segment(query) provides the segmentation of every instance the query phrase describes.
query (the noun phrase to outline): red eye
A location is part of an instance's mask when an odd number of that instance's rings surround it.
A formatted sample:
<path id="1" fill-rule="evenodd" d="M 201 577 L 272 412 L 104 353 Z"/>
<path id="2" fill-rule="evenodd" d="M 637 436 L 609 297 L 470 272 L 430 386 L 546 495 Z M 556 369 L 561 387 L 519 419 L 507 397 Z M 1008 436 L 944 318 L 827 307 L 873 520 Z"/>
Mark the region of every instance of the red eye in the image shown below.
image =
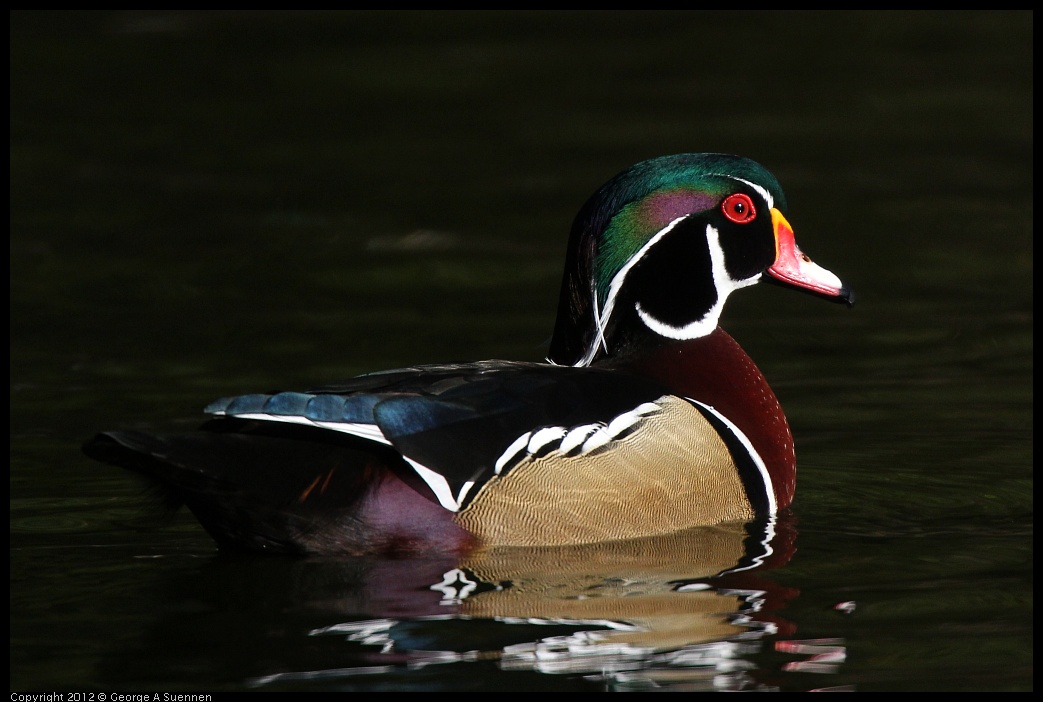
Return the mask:
<path id="1" fill-rule="evenodd" d="M 721 206 L 723 214 L 731 221 L 740 224 L 750 223 L 756 216 L 756 211 L 752 200 L 748 195 L 741 193 L 737 193 L 729 196 L 723 201 Z"/>

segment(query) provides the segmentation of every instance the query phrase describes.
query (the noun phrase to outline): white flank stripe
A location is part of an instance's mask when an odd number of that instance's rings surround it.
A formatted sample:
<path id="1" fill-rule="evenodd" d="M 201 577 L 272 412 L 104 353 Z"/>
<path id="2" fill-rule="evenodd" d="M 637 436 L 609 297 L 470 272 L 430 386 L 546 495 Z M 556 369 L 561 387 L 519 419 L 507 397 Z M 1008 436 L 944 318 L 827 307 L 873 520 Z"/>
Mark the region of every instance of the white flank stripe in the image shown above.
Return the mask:
<path id="1" fill-rule="evenodd" d="M 564 427 L 549 427 L 540 430 L 533 434 L 527 445 L 527 450 L 529 454 L 534 454 L 549 443 L 559 440 L 566 435 L 567 431 Z"/>
<path id="2" fill-rule="evenodd" d="M 529 442 L 531 436 L 531 432 L 528 432 L 518 437 L 501 455 L 497 460 L 494 466 L 494 473 L 499 475 L 505 465 L 513 459 Z"/>
<path id="3" fill-rule="evenodd" d="M 634 409 L 619 415 L 610 422 L 607 428 L 608 435 L 613 438 L 640 421 L 642 417 L 658 410 L 658 405 L 651 403 L 644 403 Z"/>
<path id="4" fill-rule="evenodd" d="M 474 481 L 468 481 L 463 484 L 459 493 L 457 497 L 457 504 L 463 504 L 464 500 L 466 496 L 470 490 L 474 485 Z"/>
<path id="5" fill-rule="evenodd" d="M 603 426 L 599 424 L 588 424 L 586 425 L 581 425 L 570 430 L 562 440 L 559 449 L 562 453 L 567 454 L 582 444 L 588 436 Z"/>
<path id="6" fill-rule="evenodd" d="M 581 453 L 587 453 L 591 451 L 607 444 L 612 438 L 608 431 L 608 427 L 601 427 L 587 438 L 584 442 L 581 449 Z"/>
<path id="7" fill-rule="evenodd" d="M 568 429 L 558 426 L 541 428 L 534 432 L 527 432 L 516 439 L 503 453 L 495 463 L 495 473 L 499 476 L 505 466 L 513 462 L 521 452 L 523 447 L 530 454 L 535 454 L 555 442 L 560 442 L 554 450 L 560 454 L 569 454 L 580 446 L 580 453 L 585 453 L 605 445 L 636 424 L 645 416 L 657 411 L 661 408 L 655 402 L 646 402 L 613 418 L 608 425 L 597 423 L 579 425 Z"/>
<path id="8" fill-rule="evenodd" d="M 442 506 L 453 512 L 459 511 L 461 505 L 453 496 L 449 484 L 442 475 L 403 455 L 404 460 L 408 462 L 432 490 Z M 461 494 L 465 493 L 470 486 L 465 484 Z"/>
<path id="9" fill-rule="evenodd" d="M 738 427 L 713 407 L 690 398 L 685 399 L 704 408 L 713 414 L 726 425 L 745 448 L 756 466 L 763 480 L 769 505 L 769 514 L 773 515 L 777 514 L 777 504 L 772 482 L 766 466 L 748 438 Z"/>

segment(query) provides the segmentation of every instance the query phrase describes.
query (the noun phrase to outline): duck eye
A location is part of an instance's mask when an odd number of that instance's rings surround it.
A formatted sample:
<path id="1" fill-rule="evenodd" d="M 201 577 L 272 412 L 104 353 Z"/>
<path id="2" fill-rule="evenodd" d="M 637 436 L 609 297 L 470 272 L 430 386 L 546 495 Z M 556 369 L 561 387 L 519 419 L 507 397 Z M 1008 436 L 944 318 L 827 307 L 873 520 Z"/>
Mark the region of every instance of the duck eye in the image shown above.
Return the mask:
<path id="1" fill-rule="evenodd" d="M 741 193 L 737 193 L 729 196 L 723 201 L 721 206 L 723 214 L 731 221 L 735 223 L 742 224 L 748 223 L 756 217 L 756 210 L 752 200 L 748 195 Z"/>

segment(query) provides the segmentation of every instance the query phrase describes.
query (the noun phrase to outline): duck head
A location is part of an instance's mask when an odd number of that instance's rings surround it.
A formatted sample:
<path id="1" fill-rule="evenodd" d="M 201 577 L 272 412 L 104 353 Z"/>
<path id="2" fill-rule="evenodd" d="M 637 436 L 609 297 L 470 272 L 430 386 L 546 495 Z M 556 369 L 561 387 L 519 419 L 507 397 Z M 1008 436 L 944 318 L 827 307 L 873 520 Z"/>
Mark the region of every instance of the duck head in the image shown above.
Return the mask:
<path id="1" fill-rule="evenodd" d="M 571 233 L 555 329 L 548 360 L 559 365 L 584 366 L 634 356 L 653 349 L 668 340 L 683 341 L 704 338 L 716 330 L 725 301 L 733 291 L 765 280 L 851 305 L 854 297 L 835 274 L 813 263 L 799 248 L 786 218 L 786 198 L 775 176 L 751 159 L 732 155 L 703 153 L 667 156 L 640 162 L 611 179 L 588 200 L 575 219 Z"/>

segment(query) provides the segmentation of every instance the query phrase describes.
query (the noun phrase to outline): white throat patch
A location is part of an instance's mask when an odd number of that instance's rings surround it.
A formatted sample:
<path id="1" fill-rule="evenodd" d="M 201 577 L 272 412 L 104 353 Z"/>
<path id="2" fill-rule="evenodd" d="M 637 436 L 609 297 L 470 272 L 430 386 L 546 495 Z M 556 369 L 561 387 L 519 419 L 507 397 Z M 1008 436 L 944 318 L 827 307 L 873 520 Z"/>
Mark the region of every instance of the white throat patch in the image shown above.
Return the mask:
<path id="1" fill-rule="evenodd" d="M 642 322 L 655 334 L 671 339 L 686 340 L 698 338 L 709 334 L 716 328 L 727 297 L 735 290 L 755 284 L 761 277 L 761 273 L 739 281 L 731 279 L 727 271 L 724 254 L 717 229 L 708 224 L 706 228 L 706 238 L 711 260 L 712 277 L 717 294 L 716 302 L 701 318 L 680 326 L 671 325 L 656 318 L 637 303 L 634 308 Z M 599 348 L 609 351 L 605 335 L 609 321 L 615 309 L 616 300 L 629 272 L 658 242 L 689 215 L 685 215 L 673 220 L 648 240 L 620 269 L 613 278 L 603 307 L 598 304 L 597 292 L 592 281 L 593 310 L 596 332 L 585 355 L 574 365 L 580 367 L 590 365 Z"/>
<path id="2" fill-rule="evenodd" d="M 717 295 L 715 303 L 701 318 L 680 326 L 672 325 L 657 319 L 641 307 L 640 303 L 635 303 L 635 308 L 641 321 L 653 332 L 664 337 L 680 340 L 689 340 L 708 335 L 717 327 L 726 299 L 733 291 L 757 283 L 762 274 L 741 280 L 732 280 L 727 271 L 724 253 L 720 244 L 719 231 L 708 223 L 706 230 L 706 237 L 711 260 L 712 277 Z"/>

